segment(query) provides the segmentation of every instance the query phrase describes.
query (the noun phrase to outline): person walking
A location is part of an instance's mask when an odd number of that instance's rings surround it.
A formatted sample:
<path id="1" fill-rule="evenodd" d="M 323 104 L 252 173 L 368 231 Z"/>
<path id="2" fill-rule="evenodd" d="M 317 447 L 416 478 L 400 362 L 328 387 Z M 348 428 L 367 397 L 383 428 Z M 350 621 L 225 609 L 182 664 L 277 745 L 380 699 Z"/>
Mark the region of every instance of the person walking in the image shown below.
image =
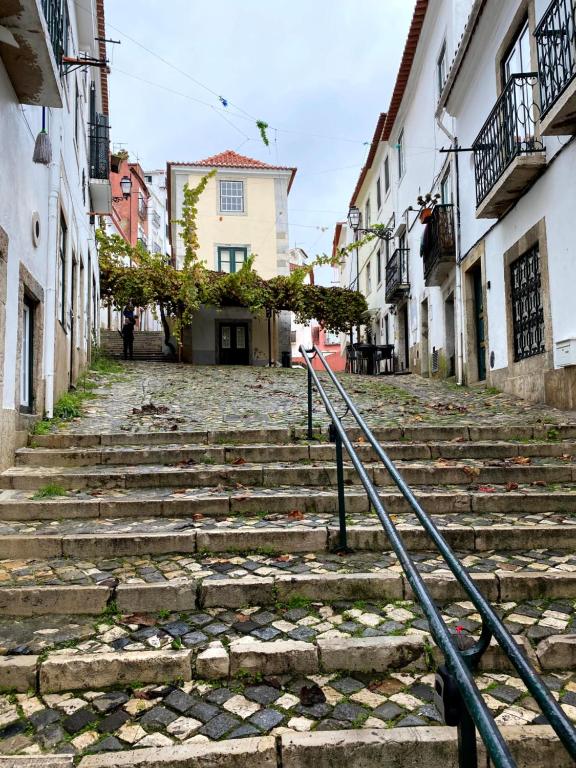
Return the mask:
<path id="1" fill-rule="evenodd" d="M 129 320 L 124 324 L 122 329 L 123 347 L 124 359 L 127 360 L 128 358 L 133 359 L 134 331 L 134 323 Z"/>

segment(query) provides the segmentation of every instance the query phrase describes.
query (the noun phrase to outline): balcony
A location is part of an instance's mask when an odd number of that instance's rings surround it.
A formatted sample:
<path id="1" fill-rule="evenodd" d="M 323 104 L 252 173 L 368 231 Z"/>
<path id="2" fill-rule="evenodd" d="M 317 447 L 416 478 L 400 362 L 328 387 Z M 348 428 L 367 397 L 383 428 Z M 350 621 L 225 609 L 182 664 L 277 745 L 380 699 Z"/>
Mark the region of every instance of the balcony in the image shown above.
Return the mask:
<path id="1" fill-rule="evenodd" d="M 500 218 L 526 191 L 546 165 L 545 148 L 536 131 L 536 116 L 538 111 L 533 92 L 538 80 L 537 73 L 512 75 L 475 141 L 473 145 L 477 203 L 476 218 Z"/>
<path id="2" fill-rule="evenodd" d="M 454 266 L 456 253 L 453 212 L 453 205 L 435 205 L 430 219 L 426 225 L 422 241 L 422 251 L 424 275 L 426 286 L 441 286 Z"/>
<path id="3" fill-rule="evenodd" d="M 147 202 L 144 197 L 139 196 L 138 201 L 138 215 L 140 219 L 145 220 L 147 216 L 147 211 L 148 209 Z"/>
<path id="4" fill-rule="evenodd" d="M 390 258 L 386 266 L 386 286 L 385 295 L 386 303 L 393 304 L 398 303 L 408 296 L 410 285 L 408 279 L 408 263 L 409 249 L 396 249 Z"/>
<path id="5" fill-rule="evenodd" d="M 90 183 L 91 212 L 97 214 L 107 214 L 112 212 L 112 203 L 111 184 L 109 178 L 110 171 L 109 150 L 109 121 L 108 116 L 94 112 L 89 127 L 90 170 Z"/>
<path id="6" fill-rule="evenodd" d="M 0 24 L 13 36 L 13 45 L 6 42 L 0 43 L 0 56 L 20 103 L 59 108 L 63 106 L 60 82 L 60 70 L 63 56 L 67 51 L 68 31 L 68 20 L 65 0 L 0 0 Z"/>
<path id="7" fill-rule="evenodd" d="M 568 135 L 576 132 L 576 0 L 554 0 L 547 9 L 535 31 L 538 58 L 542 115 L 540 127 L 542 135 Z"/>
<path id="8" fill-rule="evenodd" d="M 148 251 L 148 242 L 146 236 L 142 235 L 137 238 L 137 244 L 141 246 L 144 250 Z"/>

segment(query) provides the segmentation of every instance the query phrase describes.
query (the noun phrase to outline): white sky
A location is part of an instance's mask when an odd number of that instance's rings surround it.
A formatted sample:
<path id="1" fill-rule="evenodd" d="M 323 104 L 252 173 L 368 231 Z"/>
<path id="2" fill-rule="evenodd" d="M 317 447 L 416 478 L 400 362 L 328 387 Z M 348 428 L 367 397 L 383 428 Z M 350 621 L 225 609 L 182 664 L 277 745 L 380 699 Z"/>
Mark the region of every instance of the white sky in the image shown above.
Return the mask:
<path id="1" fill-rule="evenodd" d="M 121 45 L 109 45 L 112 141 L 121 144 L 148 169 L 165 167 L 167 161 L 195 161 L 228 149 L 268 162 L 299 168 L 289 199 L 290 246 L 300 245 L 311 256 L 330 251 L 335 222 L 346 217 L 348 204 L 380 112 L 387 110 L 414 6 L 414 0 L 168 0 L 106 0 L 107 37 L 123 41 Z M 268 122 L 269 149 L 261 142 L 254 119 Z M 129 39 L 127 35 L 184 72 L 178 72 Z M 218 102 L 218 94 L 230 101 L 226 109 Z"/>

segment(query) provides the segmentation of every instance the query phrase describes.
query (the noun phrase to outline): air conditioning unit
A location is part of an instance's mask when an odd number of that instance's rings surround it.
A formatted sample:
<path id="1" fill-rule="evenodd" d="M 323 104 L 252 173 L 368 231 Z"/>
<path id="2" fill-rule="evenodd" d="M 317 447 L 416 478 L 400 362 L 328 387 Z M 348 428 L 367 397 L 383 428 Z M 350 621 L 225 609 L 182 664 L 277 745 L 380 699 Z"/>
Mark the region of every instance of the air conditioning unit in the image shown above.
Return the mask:
<path id="1" fill-rule="evenodd" d="M 556 350 L 557 354 L 556 357 L 558 366 L 563 367 L 576 366 L 576 338 L 571 338 L 556 342 Z"/>

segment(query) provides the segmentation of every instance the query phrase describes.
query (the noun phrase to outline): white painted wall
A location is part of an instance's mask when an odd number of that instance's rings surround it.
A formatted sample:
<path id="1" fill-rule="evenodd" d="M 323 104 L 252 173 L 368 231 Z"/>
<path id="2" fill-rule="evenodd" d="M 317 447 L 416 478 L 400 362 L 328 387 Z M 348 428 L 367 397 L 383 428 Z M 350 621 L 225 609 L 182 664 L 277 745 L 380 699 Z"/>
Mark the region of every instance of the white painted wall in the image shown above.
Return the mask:
<path id="1" fill-rule="evenodd" d="M 51 168 L 32 163 L 35 139 L 41 127 L 41 107 L 20 105 L 3 65 L 0 61 L 0 122 L 2 139 L 0 146 L 0 224 L 9 236 L 8 263 L 7 320 L 4 340 L 0 340 L 5 349 L 3 407 L 8 410 L 19 410 L 16 366 L 17 354 L 21 341 L 18 337 L 18 293 L 20 264 L 24 265 L 44 290 L 44 366 L 42 374 L 47 383 L 46 403 L 37 403 L 37 411 L 50 410 L 53 398 L 55 298 L 58 284 L 54 282 L 58 235 L 53 226 L 58 226 L 59 212 L 56 221 L 49 221 L 49 201 L 52 178 L 58 206 L 63 209 L 68 224 L 68 240 L 66 292 L 67 339 L 70 344 L 70 323 L 72 252 L 84 265 L 84 284 L 76 286 L 84 295 L 84 307 L 88 310 L 88 286 L 94 276 L 98 287 L 97 260 L 93 227 L 89 220 L 88 161 L 88 114 L 90 81 L 94 78 L 100 95 L 99 71 L 75 72 L 61 78 L 61 86 L 64 105 L 62 109 L 48 109 L 48 131 L 52 144 L 53 158 Z M 77 348 L 86 354 L 90 341 L 87 319 L 85 315 L 74 319 Z M 69 47 L 70 55 L 78 55 L 79 38 L 75 4 L 68 1 L 71 41 Z M 32 243 L 32 214 L 37 212 L 40 222 L 40 238 L 37 248 Z M 98 56 L 94 40 L 81 49 L 93 56 Z M 79 90 L 78 121 L 78 137 L 75 132 L 76 114 L 76 82 Z"/>

